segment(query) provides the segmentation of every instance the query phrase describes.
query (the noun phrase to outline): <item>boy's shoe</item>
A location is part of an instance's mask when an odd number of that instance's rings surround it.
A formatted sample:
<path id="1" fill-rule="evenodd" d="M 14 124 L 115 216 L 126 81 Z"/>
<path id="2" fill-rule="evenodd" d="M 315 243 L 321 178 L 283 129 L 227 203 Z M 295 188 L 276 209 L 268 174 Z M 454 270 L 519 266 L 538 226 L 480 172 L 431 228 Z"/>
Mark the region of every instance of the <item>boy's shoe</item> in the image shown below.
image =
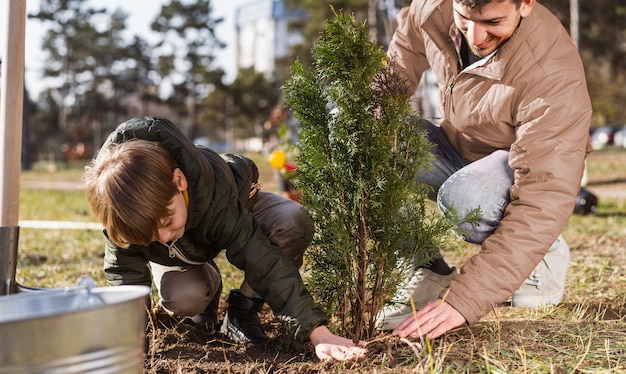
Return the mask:
<path id="1" fill-rule="evenodd" d="M 244 296 L 239 290 L 236 289 L 231 291 L 229 298 L 229 304 L 220 332 L 232 341 L 241 344 L 260 344 L 267 343 L 270 339 L 264 332 L 260 322 L 258 313 L 261 311 L 264 303 L 262 299 L 255 299 Z"/>
<path id="2" fill-rule="evenodd" d="M 540 307 L 548 305 L 556 305 L 562 300 L 564 293 L 566 276 L 570 259 L 570 253 L 569 248 L 562 236 L 559 236 L 540 263 L 536 267 L 518 290 L 512 295 L 511 304 L 514 307 Z"/>
<path id="3" fill-rule="evenodd" d="M 451 273 L 447 275 L 440 275 L 426 268 L 419 268 L 414 270 L 406 286 L 400 284 L 394 300 L 402 300 L 400 302 L 389 305 L 383 308 L 377 315 L 375 325 L 376 328 L 382 330 L 393 330 L 413 314 L 410 302 L 409 297 L 413 299 L 416 310 L 419 310 L 431 301 L 439 297 L 439 293 L 450 284 L 451 279 L 458 273 L 457 267 L 452 267 Z"/>

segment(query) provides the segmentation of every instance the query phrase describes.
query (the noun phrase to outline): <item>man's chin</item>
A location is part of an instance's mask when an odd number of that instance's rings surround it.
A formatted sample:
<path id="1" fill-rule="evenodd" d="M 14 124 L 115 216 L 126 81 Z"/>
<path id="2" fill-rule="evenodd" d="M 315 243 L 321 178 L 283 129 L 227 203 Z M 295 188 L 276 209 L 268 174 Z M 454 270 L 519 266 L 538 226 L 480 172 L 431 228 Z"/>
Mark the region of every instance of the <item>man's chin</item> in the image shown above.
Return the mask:
<path id="1" fill-rule="evenodd" d="M 476 48 L 472 48 L 472 53 L 477 56 L 481 58 L 483 58 L 487 56 L 492 53 L 495 49 L 496 48 L 484 48 L 480 49 Z"/>

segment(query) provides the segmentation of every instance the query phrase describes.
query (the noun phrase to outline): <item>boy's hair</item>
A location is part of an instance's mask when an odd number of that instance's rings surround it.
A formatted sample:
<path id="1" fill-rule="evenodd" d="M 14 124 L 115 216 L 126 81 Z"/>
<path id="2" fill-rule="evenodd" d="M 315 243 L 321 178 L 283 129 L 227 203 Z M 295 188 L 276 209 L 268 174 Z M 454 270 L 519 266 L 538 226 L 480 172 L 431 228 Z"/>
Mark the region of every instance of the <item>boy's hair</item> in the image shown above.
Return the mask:
<path id="1" fill-rule="evenodd" d="M 120 247 L 125 248 L 132 244 L 147 246 L 158 235 L 159 221 L 172 214 L 167 208 L 178 191 L 173 179 L 173 171 L 176 167 L 169 152 L 156 142 L 134 139 L 117 144 L 112 144 L 100 150 L 96 158 L 86 167 L 83 177 L 83 187 L 92 210 L 105 229 L 110 240 Z"/>

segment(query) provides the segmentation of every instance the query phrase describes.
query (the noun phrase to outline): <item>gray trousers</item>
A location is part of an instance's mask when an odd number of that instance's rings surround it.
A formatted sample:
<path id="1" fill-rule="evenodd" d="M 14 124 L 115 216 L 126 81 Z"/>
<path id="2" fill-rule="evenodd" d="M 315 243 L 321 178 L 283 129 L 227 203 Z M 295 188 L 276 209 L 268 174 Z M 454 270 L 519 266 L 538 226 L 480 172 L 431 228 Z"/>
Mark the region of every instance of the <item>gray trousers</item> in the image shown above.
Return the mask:
<path id="1" fill-rule="evenodd" d="M 160 299 L 159 303 L 165 310 L 174 315 L 185 316 L 194 316 L 204 311 L 211 301 L 218 296 L 221 283 L 221 277 L 217 270 L 210 264 L 178 266 L 165 266 L 150 262 L 154 283 L 158 291 Z M 298 268 L 302 265 L 304 252 L 309 244 L 306 239 L 312 236 L 313 223 L 300 204 L 279 195 L 263 191 L 259 191 L 252 213 L 270 242 L 280 248 L 294 263 Z M 247 296 L 254 295 L 253 286 L 244 281 L 240 287 L 242 293 Z"/>
<path id="2" fill-rule="evenodd" d="M 467 223 L 460 224 L 461 231 L 468 242 L 480 245 L 490 235 L 494 232 L 502 218 L 506 207 L 510 201 L 510 189 L 514 181 L 514 173 L 508 164 L 509 151 L 498 150 L 483 158 L 471 163 L 463 158 L 450 144 L 441 128 L 425 120 L 422 127 L 427 131 L 429 140 L 437 147 L 433 150 L 434 158 L 431 163 L 432 168 L 419 174 L 415 179 L 432 187 L 434 191 L 428 196 L 437 202 L 439 208 L 444 214 L 453 209 L 458 217 L 464 217 L 473 210 L 480 209 L 482 216 L 475 224 Z"/>

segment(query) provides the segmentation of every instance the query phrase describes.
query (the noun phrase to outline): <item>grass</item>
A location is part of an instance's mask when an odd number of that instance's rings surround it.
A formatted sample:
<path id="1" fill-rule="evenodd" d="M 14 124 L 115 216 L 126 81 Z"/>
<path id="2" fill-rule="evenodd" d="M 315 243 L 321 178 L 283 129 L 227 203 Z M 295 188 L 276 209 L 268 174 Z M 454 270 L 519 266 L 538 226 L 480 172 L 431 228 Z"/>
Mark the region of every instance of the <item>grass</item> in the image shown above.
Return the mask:
<path id="1" fill-rule="evenodd" d="M 18 249 L 18 258 L 17 281 L 24 286 L 45 288 L 74 286 L 81 276 L 90 276 L 98 286 L 107 286 L 102 269 L 104 244 L 101 232 L 97 230 L 35 229 L 21 227 Z M 74 163 L 65 168 L 55 164 L 42 163 L 34 165 L 33 171 L 22 172 L 20 178 L 20 189 L 19 221 L 40 220 L 91 222 L 97 221 L 90 209 L 82 191 L 79 189 L 84 163 Z M 228 262 L 222 253 L 216 260 L 223 275 L 224 290 L 237 289 L 243 279 L 243 273 Z M 264 191 L 277 191 L 277 182 L 272 168 L 261 153 L 248 156 L 258 164 Z"/>
<path id="2" fill-rule="evenodd" d="M 351 370 L 349 365 L 331 367 L 330 371 L 354 372 L 485 373 L 626 373 L 626 250 L 624 240 L 626 236 L 626 198 L 601 197 L 597 213 L 587 216 L 573 216 L 563 234 L 571 248 L 571 261 L 564 302 L 558 306 L 539 309 L 518 309 L 499 307 L 474 326 L 455 329 L 440 339 L 409 344 L 392 337 L 386 338 L 386 346 L 378 351 L 374 345 L 370 349 L 372 357 L 366 369 Z M 81 275 L 89 275 L 100 286 L 107 285 L 101 272 L 103 240 L 98 230 L 53 230 L 20 228 L 17 277 L 20 283 L 35 287 L 64 287 L 73 285 Z M 48 173 L 45 168 L 21 175 L 20 220 L 65 220 L 89 222 L 95 221 L 80 190 L 53 190 L 40 187 L 62 182 L 79 182 L 81 168 Z M 626 151 L 609 149 L 594 153 L 588 160 L 590 189 L 606 186 L 622 190 L 626 184 Z M 242 273 L 230 266 L 221 255 L 218 262 L 224 276 L 224 290 L 236 287 L 241 280 Z M 276 190 L 272 170 L 262 156 L 255 156 L 267 191 Z M 458 266 L 478 248 L 468 244 L 459 251 L 446 253 L 446 258 Z M 264 372 L 263 363 L 259 367 L 248 372 Z M 273 366 L 280 369 L 280 363 Z"/>

